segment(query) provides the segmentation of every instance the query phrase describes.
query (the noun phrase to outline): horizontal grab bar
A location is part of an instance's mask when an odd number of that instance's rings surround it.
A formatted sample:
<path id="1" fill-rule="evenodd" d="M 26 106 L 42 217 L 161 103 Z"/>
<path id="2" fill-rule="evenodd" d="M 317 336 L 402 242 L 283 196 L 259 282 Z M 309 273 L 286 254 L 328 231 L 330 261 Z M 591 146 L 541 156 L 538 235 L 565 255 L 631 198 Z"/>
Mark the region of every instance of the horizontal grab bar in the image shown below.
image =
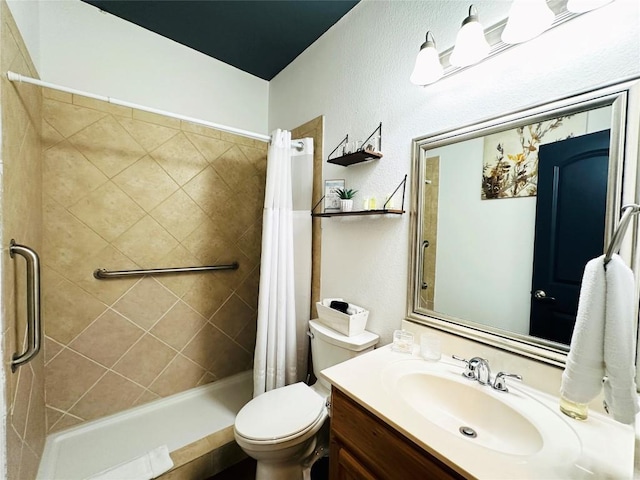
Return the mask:
<path id="1" fill-rule="evenodd" d="M 166 274 L 185 273 L 194 273 L 206 271 L 223 270 L 235 270 L 239 268 L 238 262 L 233 262 L 233 264 L 208 266 L 190 267 L 166 268 L 133 270 L 113 271 L 109 271 L 105 269 L 97 269 L 92 273 L 96 279 L 103 279 L 119 277 Z"/>

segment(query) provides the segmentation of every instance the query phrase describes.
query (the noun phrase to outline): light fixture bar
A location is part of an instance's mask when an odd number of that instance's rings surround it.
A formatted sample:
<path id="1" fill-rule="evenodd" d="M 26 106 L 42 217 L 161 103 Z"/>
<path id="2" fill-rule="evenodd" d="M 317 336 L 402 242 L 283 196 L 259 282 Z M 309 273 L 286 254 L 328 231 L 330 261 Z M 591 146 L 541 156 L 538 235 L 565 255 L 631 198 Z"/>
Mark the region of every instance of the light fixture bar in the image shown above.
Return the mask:
<path id="1" fill-rule="evenodd" d="M 519 44 L 507 44 L 500 39 L 508 19 L 505 19 L 485 29 L 485 37 L 490 46 L 489 52 L 486 58 L 479 63 L 489 58 L 513 47 Z M 555 14 L 555 19 L 551 26 L 547 31 L 549 31 L 558 26 L 583 14 L 584 13 L 575 13 L 569 12 L 566 8 L 567 0 L 549 0 L 547 3 L 549 7 Z M 443 78 L 454 74 L 473 66 L 473 65 L 458 67 L 451 65 L 450 59 L 454 46 L 440 53 L 440 61 L 444 69 Z"/>

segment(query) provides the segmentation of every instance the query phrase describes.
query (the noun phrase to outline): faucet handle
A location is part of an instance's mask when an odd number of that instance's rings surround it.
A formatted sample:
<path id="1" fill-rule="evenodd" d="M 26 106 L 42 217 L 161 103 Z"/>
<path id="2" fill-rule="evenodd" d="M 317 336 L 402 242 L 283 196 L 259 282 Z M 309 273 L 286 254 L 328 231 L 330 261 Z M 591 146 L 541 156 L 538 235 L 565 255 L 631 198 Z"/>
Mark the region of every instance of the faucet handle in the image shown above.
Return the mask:
<path id="1" fill-rule="evenodd" d="M 522 376 L 517 374 L 513 374 L 505 372 L 499 372 L 496 376 L 492 387 L 496 390 L 505 392 L 509 391 L 506 385 L 506 378 L 513 378 L 517 380 L 522 381 Z"/>
<path id="2" fill-rule="evenodd" d="M 455 355 L 451 355 L 453 359 L 463 362 L 465 365 L 465 369 L 461 376 L 471 379 L 476 379 L 477 377 L 476 368 L 478 364 L 477 356 L 472 359 L 470 361 Z"/>

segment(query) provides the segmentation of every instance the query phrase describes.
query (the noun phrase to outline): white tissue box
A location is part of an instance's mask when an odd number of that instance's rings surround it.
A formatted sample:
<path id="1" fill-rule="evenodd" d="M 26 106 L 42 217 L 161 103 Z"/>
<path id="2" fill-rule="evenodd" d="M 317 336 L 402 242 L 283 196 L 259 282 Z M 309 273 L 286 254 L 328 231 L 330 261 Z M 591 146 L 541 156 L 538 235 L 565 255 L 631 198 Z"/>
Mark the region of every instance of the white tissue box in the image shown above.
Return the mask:
<path id="1" fill-rule="evenodd" d="M 329 298 L 316 303 L 318 315 L 318 319 L 321 323 L 334 330 L 347 336 L 353 336 L 364 333 L 368 317 L 369 311 L 356 305 L 350 303 L 347 310 L 348 314 L 343 313 L 329 307 L 330 303 L 335 300 L 340 301 L 345 301 L 340 298 Z"/>

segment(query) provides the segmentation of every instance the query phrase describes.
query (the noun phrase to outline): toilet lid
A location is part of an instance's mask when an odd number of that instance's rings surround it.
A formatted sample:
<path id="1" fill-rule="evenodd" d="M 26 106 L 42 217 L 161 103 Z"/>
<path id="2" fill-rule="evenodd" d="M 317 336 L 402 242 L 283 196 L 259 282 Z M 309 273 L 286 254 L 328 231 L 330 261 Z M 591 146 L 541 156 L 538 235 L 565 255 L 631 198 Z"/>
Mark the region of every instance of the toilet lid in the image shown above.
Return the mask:
<path id="1" fill-rule="evenodd" d="M 272 390 L 258 396 L 245 405 L 236 416 L 235 429 L 238 434 L 245 438 L 258 441 L 269 441 L 291 436 L 304 431 L 317 422 L 318 418 L 323 414 L 325 400 L 305 384 L 301 382 Z"/>

